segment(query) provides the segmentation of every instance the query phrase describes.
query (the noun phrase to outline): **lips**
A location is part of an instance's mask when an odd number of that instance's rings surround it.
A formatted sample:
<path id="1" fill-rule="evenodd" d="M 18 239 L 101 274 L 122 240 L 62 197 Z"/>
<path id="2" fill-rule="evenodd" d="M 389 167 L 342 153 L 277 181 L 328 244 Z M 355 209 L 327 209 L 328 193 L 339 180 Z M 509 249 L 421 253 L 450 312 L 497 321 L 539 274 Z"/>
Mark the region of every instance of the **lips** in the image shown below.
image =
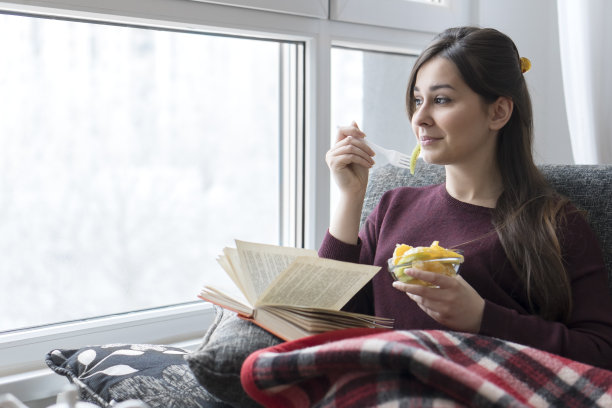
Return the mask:
<path id="1" fill-rule="evenodd" d="M 443 138 L 439 138 L 428 136 L 420 136 L 420 142 L 422 146 L 426 146 L 435 142 L 442 139 Z"/>

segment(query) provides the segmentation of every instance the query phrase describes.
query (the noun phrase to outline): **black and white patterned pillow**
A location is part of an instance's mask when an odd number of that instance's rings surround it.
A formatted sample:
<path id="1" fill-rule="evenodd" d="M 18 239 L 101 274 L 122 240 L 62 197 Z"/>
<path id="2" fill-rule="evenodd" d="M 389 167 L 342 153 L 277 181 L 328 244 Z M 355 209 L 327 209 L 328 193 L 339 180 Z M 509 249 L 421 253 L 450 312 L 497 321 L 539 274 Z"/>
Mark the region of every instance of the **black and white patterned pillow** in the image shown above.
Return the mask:
<path id="1" fill-rule="evenodd" d="M 105 407 L 111 407 L 114 403 L 132 399 L 142 400 L 152 408 L 180 408 L 229 407 L 220 401 L 198 383 L 184 358 L 188 351 L 179 348 L 157 345 L 135 344 L 110 344 L 73 349 L 57 349 L 48 353 L 45 362 L 55 372 L 66 377 L 79 387 L 81 399 Z"/>

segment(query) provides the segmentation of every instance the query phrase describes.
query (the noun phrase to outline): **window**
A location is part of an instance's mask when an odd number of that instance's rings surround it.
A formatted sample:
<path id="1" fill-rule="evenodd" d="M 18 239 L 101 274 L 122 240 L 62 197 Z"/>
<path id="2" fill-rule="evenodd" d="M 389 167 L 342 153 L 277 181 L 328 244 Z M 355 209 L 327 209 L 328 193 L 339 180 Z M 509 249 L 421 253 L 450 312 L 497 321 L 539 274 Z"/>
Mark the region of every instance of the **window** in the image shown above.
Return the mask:
<path id="1" fill-rule="evenodd" d="M 0 47 L 7 62 L 0 71 L 0 156 L 0 230 L 0 310 L 8 311 L 0 321 L 0 332 L 198 300 L 199 283 L 227 279 L 214 260 L 219 252 L 235 238 L 293 246 L 297 241 L 296 180 L 303 176 L 295 163 L 301 138 L 297 99 L 301 98 L 303 49 L 301 43 L 139 27 L 0 14 Z"/>
<path id="2" fill-rule="evenodd" d="M 368 98 L 357 101 L 362 107 L 339 117 L 329 106 L 339 79 L 365 97 L 385 83 L 381 93 L 388 96 L 392 81 L 370 82 L 368 57 L 395 60 L 398 55 L 415 53 L 428 43 L 435 28 L 420 28 L 422 17 L 402 21 L 402 25 L 353 21 L 336 17 L 338 0 L 317 0 L 306 6 L 298 0 L 201 0 L 152 0 L 101 2 L 97 0 L 13 0 L 1 3 L 0 44 L 6 63 L 0 71 L 2 167 L 0 187 L 12 186 L 0 196 L 0 207 L 13 217 L 3 228 L 2 251 L 11 253 L 0 274 L 0 304 L 5 312 L 0 324 L 0 392 L 12 392 L 24 401 L 56 395 L 63 383 L 47 372 L 41 357 L 52 348 L 119 342 L 137 342 L 187 345 L 196 343 L 212 319 L 211 306 L 194 298 L 211 267 L 216 281 L 224 277 L 214 260 L 221 248 L 237 238 L 317 248 L 329 224 L 330 192 L 329 172 L 323 158 L 330 142 L 330 128 L 354 118 L 373 134 L 381 134 L 379 124 L 368 118 Z M 127 279 L 117 268 L 136 270 L 157 286 L 147 292 L 139 281 L 129 291 L 111 286 L 110 278 Z M 339 51 L 359 63 L 341 72 L 335 62 L 332 81 L 331 62 Z M 134 311 L 19 330 L 13 329 L 129 309 Z M 61 301 L 71 314 L 54 313 L 52 319 L 35 315 Z M 407 126 L 401 102 L 387 119 Z M 14 303 L 6 302 L 7 288 L 19 293 Z M 95 284 L 87 284 L 83 275 L 96 273 Z M 45 297 L 48 292 L 59 298 L 80 296 L 81 301 Z M 4 316 L 31 315 L 8 322 Z M 9 227 L 21 233 L 18 238 L 7 233 Z M 393 97 L 403 99 L 403 89 L 397 89 Z M 129 238 L 121 249 L 118 236 Z M 105 215 L 114 229 L 100 221 Z M 79 273 L 76 279 L 68 277 L 71 270 Z M 396 143 L 411 138 L 391 137 Z M 181 303 L 159 309 L 155 305 Z M 45 271 L 34 278 L 34 270 Z"/>
<path id="3" fill-rule="evenodd" d="M 331 79 L 332 90 L 331 105 L 332 116 L 331 143 L 335 143 L 336 127 L 349 125 L 354 119 L 361 129 L 377 144 L 408 153 L 412 151 L 416 143 L 406 111 L 405 98 L 409 75 L 417 56 L 409 53 L 399 53 L 377 52 L 352 48 L 334 47 L 332 50 Z M 337 189 L 332 180 L 331 185 L 331 205 L 330 212 L 334 210 L 337 200 Z M 380 166 L 388 163 L 382 156 L 375 156 L 376 166 Z"/>

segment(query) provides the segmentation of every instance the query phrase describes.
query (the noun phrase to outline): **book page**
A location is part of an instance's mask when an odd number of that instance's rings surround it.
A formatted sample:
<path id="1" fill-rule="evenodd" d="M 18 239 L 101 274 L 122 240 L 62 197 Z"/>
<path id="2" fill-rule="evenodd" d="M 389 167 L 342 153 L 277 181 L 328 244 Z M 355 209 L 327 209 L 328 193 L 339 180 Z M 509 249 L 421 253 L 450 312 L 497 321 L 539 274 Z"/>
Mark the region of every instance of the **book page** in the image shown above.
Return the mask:
<path id="1" fill-rule="evenodd" d="M 311 257 L 317 259 L 317 251 L 311 250 L 254 243 L 236 240 L 237 251 L 239 256 L 240 262 L 239 278 L 244 288 L 249 292 L 245 294 L 252 303 L 267 289 L 271 282 L 299 256 Z"/>
<path id="2" fill-rule="evenodd" d="M 377 266 L 356 264 L 321 258 L 299 257 L 291 265 L 274 280 L 255 305 L 255 307 L 262 305 L 282 305 L 332 309 L 339 310 L 381 269 Z"/>
<path id="3" fill-rule="evenodd" d="M 310 332 L 299 325 L 294 323 L 282 316 L 275 313 L 271 313 L 269 309 L 255 309 L 253 322 L 273 334 L 285 340 L 293 340 L 308 336 L 315 333 Z"/>
<path id="4" fill-rule="evenodd" d="M 274 314 L 292 323 L 301 327 L 311 333 L 355 327 L 382 328 L 393 328 L 394 319 L 378 317 L 343 311 L 337 311 L 326 309 L 306 308 L 291 306 L 262 306 L 254 311 L 255 320 L 264 311 Z"/>
<path id="5" fill-rule="evenodd" d="M 208 301 L 217 305 L 233 311 L 244 316 L 251 317 L 253 314 L 253 309 L 246 298 L 234 294 L 230 295 L 216 288 L 206 286 L 200 291 L 199 297 L 204 300 Z"/>
<path id="6" fill-rule="evenodd" d="M 223 255 L 221 255 L 217 258 L 217 262 L 219 263 L 241 292 L 249 301 L 251 304 L 255 304 L 256 298 L 254 292 L 249 290 L 250 288 L 245 286 L 240 280 L 239 274 L 240 266 L 240 262 L 237 250 L 234 248 L 229 248 L 227 247 L 223 249 Z"/>
<path id="7" fill-rule="evenodd" d="M 230 263 L 225 255 L 219 255 L 216 259 L 217 262 L 237 286 L 239 286 L 239 281 L 238 281 L 235 273 Z"/>

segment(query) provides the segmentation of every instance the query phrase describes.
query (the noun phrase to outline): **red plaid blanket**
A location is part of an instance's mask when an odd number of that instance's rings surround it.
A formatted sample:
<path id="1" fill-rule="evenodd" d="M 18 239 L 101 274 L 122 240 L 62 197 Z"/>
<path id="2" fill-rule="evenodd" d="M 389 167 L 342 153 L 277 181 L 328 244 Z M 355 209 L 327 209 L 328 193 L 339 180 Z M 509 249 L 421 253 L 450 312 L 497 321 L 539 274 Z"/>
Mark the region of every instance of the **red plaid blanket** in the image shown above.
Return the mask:
<path id="1" fill-rule="evenodd" d="M 437 330 L 407 331 L 393 331 L 369 329 L 349 329 L 305 338 L 261 350 L 250 355 L 243 365 L 241 376 L 243 387 L 252 398 L 267 407 L 373 407 L 377 406 L 428 407 L 612 407 L 612 372 L 577 362 L 535 349 L 485 336 Z"/>

